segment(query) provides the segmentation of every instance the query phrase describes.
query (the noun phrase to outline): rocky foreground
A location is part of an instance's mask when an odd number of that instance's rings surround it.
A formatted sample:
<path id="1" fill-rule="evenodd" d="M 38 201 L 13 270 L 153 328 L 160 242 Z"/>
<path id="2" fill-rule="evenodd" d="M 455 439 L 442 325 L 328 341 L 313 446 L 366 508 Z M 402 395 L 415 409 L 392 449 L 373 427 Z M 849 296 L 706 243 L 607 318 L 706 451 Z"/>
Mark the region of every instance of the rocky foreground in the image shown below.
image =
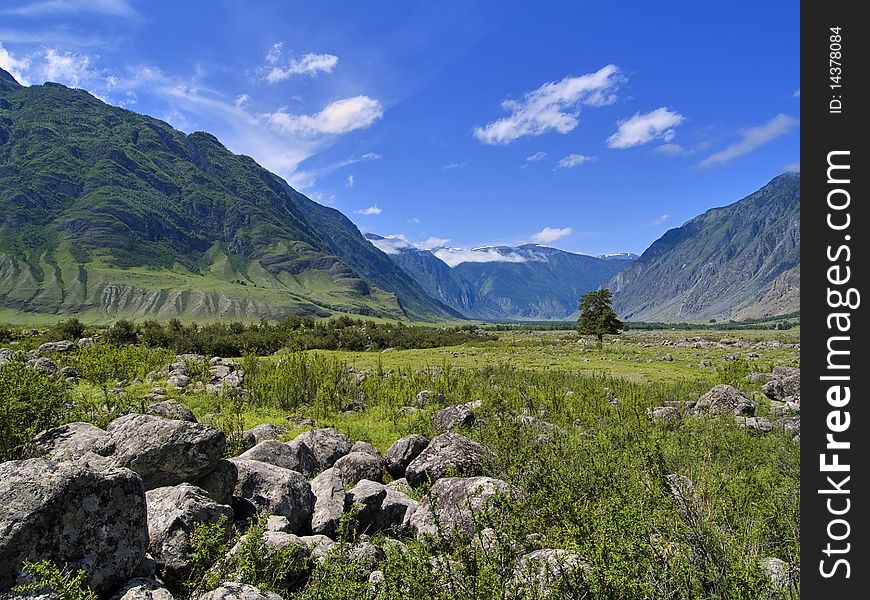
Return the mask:
<path id="1" fill-rule="evenodd" d="M 434 439 L 412 434 L 397 440 L 383 455 L 370 443 L 352 440 L 333 428 L 314 428 L 287 442 L 278 440 L 287 430 L 266 424 L 245 432 L 246 451 L 226 459 L 227 440 L 224 431 L 198 421 L 190 410 L 173 401 L 157 398 L 147 414 L 129 414 L 112 421 L 104 430 L 87 423 L 71 423 L 40 433 L 30 443 L 30 459 L 0 463 L 0 597 L 10 597 L 11 586 L 26 580 L 21 571 L 23 561 L 47 559 L 87 573 L 87 584 L 102 597 L 128 600 L 150 598 L 166 600 L 185 593 L 184 586 L 191 574 L 191 534 L 198 523 L 217 525 L 228 534 L 234 524 L 244 532 L 252 517 L 268 515 L 262 540 L 269 548 L 290 548 L 310 566 L 327 559 L 335 544 L 353 544 L 349 555 L 374 588 L 384 578 L 378 567 L 386 557 L 384 549 L 369 542 L 374 533 L 386 536 L 395 549 L 403 547 L 402 539 L 428 540 L 474 533 L 485 544 L 486 534 L 475 530 L 475 514 L 493 509 L 500 499 L 517 494 L 507 482 L 487 476 L 491 450 L 457 432 L 474 424 L 476 404 L 445 407 L 434 414 Z M 755 417 L 755 403 L 730 386 L 718 385 L 694 403 L 676 403 L 651 409 L 648 416 L 668 427 L 687 414 L 727 414 L 760 434 L 783 428 L 799 443 L 800 423 L 799 370 L 778 368 L 765 377 L 764 392 L 772 401 L 771 418 Z M 587 559 L 555 547 L 517 553 L 514 582 L 545 590 L 566 570 L 582 568 Z M 248 585 L 228 580 L 217 589 L 199 594 L 198 598 L 275 598 Z M 557 426 L 530 416 L 519 416 L 523 423 L 541 432 L 542 439 L 565 432 Z M 693 501 L 692 482 L 673 475 L 672 493 L 687 506 Z M 771 558 L 766 566 L 771 578 L 788 582 L 789 569 Z M 215 377 L 241 379 L 233 364 L 212 363 Z M 170 385 L 182 387 L 188 384 L 177 366 L 169 365 Z M 286 589 L 304 585 L 307 573 L 302 571 L 286 582 Z M 416 398 L 424 403 L 436 395 L 424 391 Z M 240 551 L 244 536 L 228 554 Z"/>

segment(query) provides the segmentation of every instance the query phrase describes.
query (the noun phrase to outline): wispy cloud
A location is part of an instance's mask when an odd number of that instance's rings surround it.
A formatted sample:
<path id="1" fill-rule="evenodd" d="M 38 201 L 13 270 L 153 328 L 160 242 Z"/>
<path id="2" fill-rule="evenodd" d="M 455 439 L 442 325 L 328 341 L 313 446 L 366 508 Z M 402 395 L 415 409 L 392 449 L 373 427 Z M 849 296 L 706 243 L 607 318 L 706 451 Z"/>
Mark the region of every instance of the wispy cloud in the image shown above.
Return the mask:
<path id="1" fill-rule="evenodd" d="M 709 156 L 700 162 L 698 166 L 704 168 L 716 166 L 724 164 L 735 158 L 745 155 L 775 139 L 788 133 L 799 126 L 799 121 L 792 117 L 780 113 L 765 124 L 740 131 L 742 140 Z"/>
<path id="2" fill-rule="evenodd" d="M 339 59 L 337 56 L 329 54 L 321 54 L 309 53 L 304 55 L 299 60 L 291 59 L 285 68 L 275 65 L 269 68 L 265 78 L 268 83 L 273 84 L 283 81 L 294 75 L 307 75 L 313 77 L 321 73 L 331 73 L 338 63 Z M 269 57 L 267 54 L 267 61 Z"/>
<path id="3" fill-rule="evenodd" d="M 51 14 L 90 13 L 129 18 L 138 16 L 128 0 L 40 0 L 29 2 L 20 3 L 16 6 L 0 9 L 0 15 L 11 15 L 31 17 L 36 17 Z"/>
<path id="4" fill-rule="evenodd" d="M 592 157 L 580 154 L 570 154 L 560 159 L 556 168 L 570 169 L 581 165 L 594 159 L 594 157 Z"/>
<path id="5" fill-rule="evenodd" d="M 432 236 L 422 242 L 418 242 L 413 245 L 420 250 L 432 250 L 440 248 L 446 247 L 450 240 L 447 238 L 441 238 Z"/>
<path id="6" fill-rule="evenodd" d="M 540 161 L 544 159 L 548 156 L 546 152 L 538 151 L 531 155 L 526 158 L 526 162 L 536 162 Z"/>
<path id="7" fill-rule="evenodd" d="M 389 255 L 394 255 L 406 250 L 412 249 L 414 247 L 403 234 L 395 234 L 393 235 L 385 236 L 381 239 L 368 239 L 372 244 L 383 252 Z"/>
<path id="8" fill-rule="evenodd" d="M 248 94 L 240 94 L 235 98 L 234 104 L 238 109 L 243 109 L 249 105 L 251 99 Z"/>
<path id="9" fill-rule="evenodd" d="M 546 227 L 544 229 L 532 235 L 530 239 L 533 243 L 542 244 L 551 243 L 568 236 L 574 231 L 571 227 L 558 228 Z"/>
<path id="10" fill-rule="evenodd" d="M 354 185 L 354 176 L 355 175 L 351 174 L 347 177 L 346 183 L 346 187 L 351 189 Z"/>
<path id="11" fill-rule="evenodd" d="M 355 214 L 367 216 L 378 215 L 382 213 L 382 209 L 376 205 L 374 205 L 363 209 L 359 209 L 354 211 Z"/>
<path id="12" fill-rule="evenodd" d="M 343 134 L 354 130 L 369 127 L 383 116 L 383 109 L 381 103 L 377 100 L 363 95 L 334 101 L 319 112 L 311 115 L 292 115 L 282 108 L 272 113 L 261 114 L 262 118 L 277 128 L 287 133 L 315 136 L 321 134 Z"/>
<path id="13" fill-rule="evenodd" d="M 470 262 L 475 263 L 501 262 L 520 263 L 526 262 L 526 258 L 512 251 L 502 252 L 494 248 L 460 249 L 462 248 L 441 248 L 433 251 L 433 254 L 449 266 L 454 267 L 462 263 Z"/>
<path id="14" fill-rule="evenodd" d="M 671 141 L 675 135 L 675 128 L 685 120 L 683 116 L 664 107 L 645 113 L 638 113 L 627 119 L 619 121 L 617 131 L 607 139 L 607 147 L 618 149 L 624 149 L 647 143 L 657 139 L 662 139 L 667 142 Z"/>
<path id="15" fill-rule="evenodd" d="M 792 163 L 786 164 L 784 167 L 784 171 L 794 173 L 800 173 L 800 162 L 794 162 Z"/>
<path id="16" fill-rule="evenodd" d="M 689 150 L 677 143 L 667 143 L 658 146 L 652 150 L 653 153 L 667 156 L 681 156 L 690 153 Z"/>
<path id="17" fill-rule="evenodd" d="M 30 67 L 30 60 L 25 57 L 17 57 L 4 47 L 0 41 L 0 67 L 11 74 L 21 85 L 29 85 L 30 81 L 26 74 L 27 71 Z"/>
<path id="18" fill-rule="evenodd" d="M 659 226 L 665 223 L 669 218 L 669 214 L 665 213 L 657 218 L 651 221 L 643 224 L 645 226 Z"/>
<path id="19" fill-rule="evenodd" d="M 446 164 L 441 167 L 441 170 L 451 170 L 464 168 L 466 166 L 466 162 L 457 163 L 453 162 L 455 163 L 450 163 Z"/>
<path id="20" fill-rule="evenodd" d="M 421 222 L 420 218 L 416 217 L 413 217 L 407 220 L 407 222 L 411 224 L 420 224 Z"/>
<path id="21" fill-rule="evenodd" d="M 484 144 L 507 144 L 524 136 L 537 136 L 553 130 L 565 135 L 577 127 L 579 120 L 580 106 L 600 106 L 612 103 L 616 100 L 615 92 L 623 79 L 617 66 L 610 64 L 593 73 L 575 77 L 567 77 L 559 81 L 545 83 L 536 89 L 524 93 L 521 100 L 504 100 L 501 107 L 510 112 L 508 116 L 478 127 L 473 130 L 474 137 Z"/>

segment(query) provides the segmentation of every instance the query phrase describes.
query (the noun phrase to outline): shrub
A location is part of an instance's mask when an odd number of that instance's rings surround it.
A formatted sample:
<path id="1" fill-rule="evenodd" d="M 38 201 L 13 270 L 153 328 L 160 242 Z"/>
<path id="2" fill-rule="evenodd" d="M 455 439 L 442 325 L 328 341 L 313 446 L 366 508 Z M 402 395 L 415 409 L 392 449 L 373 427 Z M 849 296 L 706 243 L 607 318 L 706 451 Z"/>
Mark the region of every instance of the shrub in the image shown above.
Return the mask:
<path id="1" fill-rule="evenodd" d="M 48 376 L 37 370 L 27 368 L 17 360 L 0 365 L 0 462 L 21 458 L 25 453 L 27 442 L 38 432 L 64 423 L 69 396 L 63 380 Z"/>
<path id="2" fill-rule="evenodd" d="M 83 569 L 74 574 L 67 568 L 60 568 L 50 561 L 44 560 L 37 562 L 25 561 L 23 568 L 23 573 L 30 582 L 13 587 L 13 592 L 30 595 L 47 592 L 53 592 L 59 600 L 98 600 L 98 596 L 85 584 L 86 573 Z"/>

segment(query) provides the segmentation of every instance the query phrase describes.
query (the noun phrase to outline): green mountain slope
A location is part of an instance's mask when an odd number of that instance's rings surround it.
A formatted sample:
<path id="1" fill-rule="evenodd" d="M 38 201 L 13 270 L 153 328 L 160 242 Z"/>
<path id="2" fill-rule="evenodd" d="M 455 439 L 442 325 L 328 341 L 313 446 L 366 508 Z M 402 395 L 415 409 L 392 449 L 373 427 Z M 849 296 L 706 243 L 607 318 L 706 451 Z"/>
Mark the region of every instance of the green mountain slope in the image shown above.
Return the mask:
<path id="1" fill-rule="evenodd" d="M 393 318 L 429 319 L 458 316 L 447 307 L 429 298 L 421 287 L 372 246 L 341 213 L 314 203 L 248 157 L 231 154 L 213 135 L 199 132 L 187 136 L 159 120 L 105 104 L 87 93 L 56 84 L 22 87 L 0 70 L 0 308 L 55 314 L 91 313 L 112 315 L 276 317 L 287 314 L 325 314 L 345 312 Z"/>
<path id="2" fill-rule="evenodd" d="M 614 307 L 620 316 L 632 320 L 660 321 L 726 318 L 739 314 L 764 316 L 773 310 L 782 315 L 799 309 L 799 270 L 795 269 L 800 263 L 800 178 L 798 174 L 784 174 L 774 179 L 760 190 L 729 206 L 712 209 L 665 234 L 650 246 L 637 261 L 607 284 L 614 292 Z"/>

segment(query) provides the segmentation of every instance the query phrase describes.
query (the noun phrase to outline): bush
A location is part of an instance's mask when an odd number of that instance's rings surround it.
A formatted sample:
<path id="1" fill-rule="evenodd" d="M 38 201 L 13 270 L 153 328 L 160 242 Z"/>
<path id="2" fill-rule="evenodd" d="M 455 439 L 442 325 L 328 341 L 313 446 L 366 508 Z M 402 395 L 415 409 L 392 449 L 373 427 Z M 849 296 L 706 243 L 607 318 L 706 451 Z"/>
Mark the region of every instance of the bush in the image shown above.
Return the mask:
<path id="1" fill-rule="evenodd" d="M 72 318 L 67 320 L 57 322 L 47 333 L 47 337 L 55 341 L 64 340 L 70 340 L 75 341 L 84 336 L 87 327 L 77 318 Z"/>
<path id="2" fill-rule="evenodd" d="M 25 454 L 27 442 L 39 432 L 66 422 L 65 413 L 68 407 L 69 394 L 63 381 L 36 370 L 27 368 L 17 360 L 0 365 L 0 462 L 22 458 Z"/>
<path id="3" fill-rule="evenodd" d="M 37 562 L 25 561 L 23 568 L 23 573 L 30 582 L 14 587 L 13 592 L 30 595 L 51 592 L 60 600 L 98 600 L 98 596 L 85 584 L 86 572 L 80 569 L 75 575 L 68 568 L 60 568 L 50 561 L 44 560 Z"/>

